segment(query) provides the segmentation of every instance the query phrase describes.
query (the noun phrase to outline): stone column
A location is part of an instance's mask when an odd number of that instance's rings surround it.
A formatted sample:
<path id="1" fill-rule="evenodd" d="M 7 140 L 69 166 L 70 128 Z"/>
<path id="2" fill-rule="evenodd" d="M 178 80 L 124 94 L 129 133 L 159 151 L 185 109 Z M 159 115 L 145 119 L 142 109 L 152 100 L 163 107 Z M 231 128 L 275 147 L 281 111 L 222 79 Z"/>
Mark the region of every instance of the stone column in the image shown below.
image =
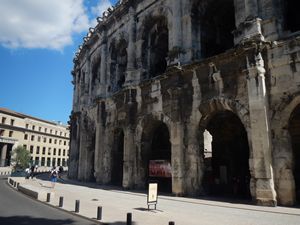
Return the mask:
<path id="1" fill-rule="evenodd" d="M 6 160 L 7 150 L 7 144 L 4 144 L 1 151 L 1 158 L 0 167 L 2 167 L 7 166 L 5 164 Z"/>
<path id="2" fill-rule="evenodd" d="M 182 36 L 181 38 L 182 33 L 181 14 L 181 0 L 171 0 L 172 4 L 172 13 L 173 11 L 172 18 L 172 32 L 168 35 L 172 35 L 172 40 L 173 40 L 171 48 L 175 47 L 176 46 L 182 46 Z"/>
<path id="3" fill-rule="evenodd" d="M 268 114 L 269 112 L 268 99 L 266 90 L 264 62 L 260 53 L 255 56 L 256 65 L 250 67 L 249 62 L 247 71 L 248 73 L 247 85 L 248 89 L 248 96 L 250 116 L 251 139 L 252 153 L 252 158 L 250 158 L 251 182 L 251 192 L 256 201 L 260 205 L 274 206 L 277 204 L 276 199 L 276 194 L 274 188 L 274 183 L 272 163 L 271 150 L 270 131 L 269 118 Z"/>
<path id="4" fill-rule="evenodd" d="M 134 130 L 130 127 L 129 127 L 125 130 L 124 139 L 124 155 L 123 174 L 123 187 L 128 189 L 133 188 L 134 180 L 133 173 L 134 165 L 135 147 L 134 134 Z"/>
<path id="5" fill-rule="evenodd" d="M 96 182 L 101 184 L 103 183 L 102 178 L 103 169 L 103 165 L 104 139 L 104 129 L 102 125 L 101 116 L 101 103 L 98 103 L 97 117 L 96 124 L 96 130 L 95 149 L 95 162 L 94 160 L 95 168 L 95 172 Z"/>
<path id="6" fill-rule="evenodd" d="M 103 96 L 106 94 L 107 77 L 106 72 L 107 74 L 107 62 L 108 58 L 107 53 L 107 44 L 106 35 L 106 31 L 103 31 L 101 50 L 101 57 L 100 80 L 100 95 Z"/>
<path id="7" fill-rule="evenodd" d="M 171 123 L 170 133 L 171 135 L 170 139 L 172 148 L 171 149 L 171 154 L 172 176 L 172 193 L 173 193 L 178 196 L 181 196 L 185 194 L 184 179 L 185 174 L 184 171 L 185 170 L 184 165 L 183 155 L 184 147 L 183 143 L 184 133 L 183 125 L 179 122 L 173 122 L 175 123 Z"/>

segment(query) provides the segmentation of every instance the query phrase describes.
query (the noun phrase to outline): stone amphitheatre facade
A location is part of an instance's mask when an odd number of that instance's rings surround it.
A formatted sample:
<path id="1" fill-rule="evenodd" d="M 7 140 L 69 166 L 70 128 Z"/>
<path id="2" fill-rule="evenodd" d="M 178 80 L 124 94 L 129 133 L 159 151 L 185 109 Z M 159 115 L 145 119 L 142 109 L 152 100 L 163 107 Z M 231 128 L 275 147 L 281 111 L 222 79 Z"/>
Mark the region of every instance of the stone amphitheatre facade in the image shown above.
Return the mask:
<path id="1" fill-rule="evenodd" d="M 257 1 L 237 0 L 122 0 L 102 14 L 95 28 L 90 29 L 74 59 L 73 80 L 74 89 L 73 110 L 70 118 L 71 130 L 71 143 L 69 169 L 69 178 L 118 186 L 128 189 L 146 189 L 149 181 L 158 180 L 160 190 L 180 196 L 210 196 L 243 197 L 251 199 L 261 205 L 293 205 L 300 201 L 300 39 L 300 21 L 295 0 L 261 0 Z M 172 176 L 149 176 L 149 161 L 169 162 Z"/>

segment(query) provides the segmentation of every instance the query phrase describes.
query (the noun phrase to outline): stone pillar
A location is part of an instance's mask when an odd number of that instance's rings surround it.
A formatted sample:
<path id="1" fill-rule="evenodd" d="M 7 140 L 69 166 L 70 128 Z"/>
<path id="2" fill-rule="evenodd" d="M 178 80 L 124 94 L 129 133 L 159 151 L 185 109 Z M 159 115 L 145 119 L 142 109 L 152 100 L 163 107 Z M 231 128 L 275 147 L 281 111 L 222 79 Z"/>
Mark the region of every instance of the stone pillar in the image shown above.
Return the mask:
<path id="1" fill-rule="evenodd" d="M 172 46 L 169 46 L 172 48 L 176 46 L 182 46 L 182 36 L 181 38 L 182 33 L 181 14 L 181 0 L 171 0 L 172 4 L 172 13 L 173 11 L 172 18 L 172 32 L 169 32 L 169 35 L 172 35 Z"/>
<path id="2" fill-rule="evenodd" d="M 183 152 L 184 150 L 183 140 L 184 136 L 184 130 L 183 125 L 179 122 L 173 122 L 175 123 L 171 123 L 170 132 L 171 136 L 170 138 L 172 149 L 171 154 L 172 176 L 172 193 L 173 193 L 178 196 L 181 196 L 185 194 L 184 179 L 185 173 Z"/>
<path id="3" fill-rule="evenodd" d="M 133 188 L 134 182 L 134 178 L 133 174 L 134 170 L 134 160 L 135 152 L 136 146 L 135 148 L 134 134 L 134 130 L 130 127 L 129 127 L 125 130 L 124 139 L 124 155 L 123 174 L 123 187 L 128 189 Z"/>
<path id="4" fill-rule="evenodd" d="M 98 103 L 98 108 L 97 115 L 96 130 L 95 149 L 95 162 L 94 160 L 95 168 L 95 174 L 96 182 L 102 184 L 103 182 L 102 176 L 103 170 L 103 161 L 104 143 L 104 129 L 102 125 L 101 116 L 101 103 Z"/>
<path id="5" fill-rule="evenodd" d="M 260 53 L 255 56 L 256 64 L 250 67 L 249 62 L 247 66 L 248 77 L 247 81 L 249 106 L 251 135 L 252 157 L 250 159 L 251 185 L 251 194 L 259 205 L 275 206 L 277 204 L 276 199 L 276 194 L 274 188 L 273 169 L 272 164 L 270 133 L 268 99 L 266 90 L 264 62 Z"/>
<path id="6" fill-rule="evenodd" d="M 106 31 L 103 31 L 102 41 L 101 50 L 101 54 L 100 77 L 100 95 L 103 96 L 106 94 L 107 76 L 106 77 L 107 67 L 107 59 L 108 61 L 107 52 L 107 44 L 106 35 Z"/>
<path id="7" fill-rule="evenodd" d="M 7 144 L 4 144 L 1 151 L 1 156 L 0 167 L 5 167 L 6 165 L 5 166 L 7 151 Z"/>
<path id="8" fill-rule="evenodd" d="M 78 177 L 78 169 L 79 151 L 79 145 L 80 139 L 79 141 L 80 135 L 79 137 L 80 130 L 78 121 L 78 117 L 76 117 L 70 121 L 72 122 L 71 126 L 71 133 L 70 152 L 68 173 L 68 177 L 72 179 L 77 179 Z M 50 165 L 52 165 L 52 160 L 50 160 Z"/>
<path id="9" fill-rule="evenodd" d="M 127 52 L 128 57 L 127 64 L 127 70 L 131 70 L 134 69 L 135 59 L 135 25 L 136 27 L 135 18 L 135 12 L 133 8 L 131 6 L 129 9 L 129 36 Z"/>

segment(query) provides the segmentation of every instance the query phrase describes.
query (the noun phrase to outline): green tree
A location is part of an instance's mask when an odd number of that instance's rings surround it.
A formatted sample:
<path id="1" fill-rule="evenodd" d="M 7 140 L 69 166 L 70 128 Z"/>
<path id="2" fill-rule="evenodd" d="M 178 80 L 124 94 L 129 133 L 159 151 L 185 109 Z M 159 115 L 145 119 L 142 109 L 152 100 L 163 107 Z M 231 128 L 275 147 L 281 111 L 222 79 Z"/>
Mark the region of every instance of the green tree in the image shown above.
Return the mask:
<path id="1" fill-rule="evenodd" d="M 14 169 L 24 169 L 28 167 L 29 165 L 30 159 L 30 155 L 29 151 L 27 151 L 23 146 L 19 146 L 13 150 L 13 154 L 12 161 L 14 164 Z"/>

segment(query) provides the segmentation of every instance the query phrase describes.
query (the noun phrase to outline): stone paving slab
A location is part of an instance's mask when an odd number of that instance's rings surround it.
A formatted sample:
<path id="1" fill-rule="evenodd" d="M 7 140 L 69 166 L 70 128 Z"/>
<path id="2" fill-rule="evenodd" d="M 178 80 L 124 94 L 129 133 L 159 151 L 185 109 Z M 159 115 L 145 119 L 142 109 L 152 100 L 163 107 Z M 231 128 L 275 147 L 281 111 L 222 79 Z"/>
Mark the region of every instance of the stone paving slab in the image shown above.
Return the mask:
<path id="1" fill-rule="evenodd" d="M 227 225 L 248 225 L 252 224 L 267 225 L 300 225 L 300 208 L 274 207 L 265 207 L 253 205 L 212 201 L 200 199 L 168 196 L 159 196 L 157 210 L 147 211 L 146 194 L 142 193 L 110 189 L 106 187 L 95 185 L 91 187 L 73 184 L 68 184 L 56 183 L 55 187 L 51 189 L 51 182 L 39 179 L 27 180 L 21 178 L 18 181 L 20 186 L 32 187 L 36 191 L 51 193 L 51 200 L 49 204 L 58 208 L 60 195 L 64 197 L 64 202 L 63 209 L 72 212 L 75 210 L 75 201 L 80 199 L 80 215 L 91 219 L 95 219 L 97 215 L 97 207 L 102 205 L 102 222 L 112 224 L 125 224 L 127 212 L 132 212 L 134 224 L 147 225 L 166 225 L 171 221 L 175 221 L 175 225 L 199 225 L 203 224 L 208 225 Z"/>

